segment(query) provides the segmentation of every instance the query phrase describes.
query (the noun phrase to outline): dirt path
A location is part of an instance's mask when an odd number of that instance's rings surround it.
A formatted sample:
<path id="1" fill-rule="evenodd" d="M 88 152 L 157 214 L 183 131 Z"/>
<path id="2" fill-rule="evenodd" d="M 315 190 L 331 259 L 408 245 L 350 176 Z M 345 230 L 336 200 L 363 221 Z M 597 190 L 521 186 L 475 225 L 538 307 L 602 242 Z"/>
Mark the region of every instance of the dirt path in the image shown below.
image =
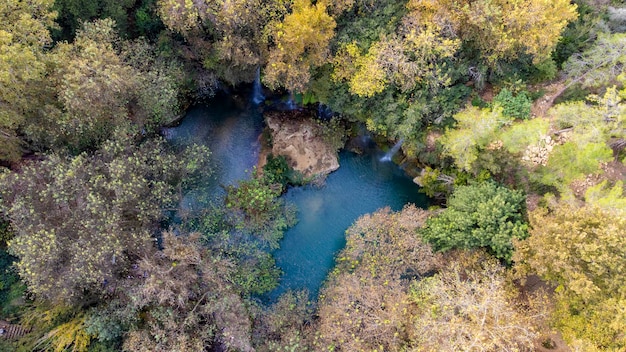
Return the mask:
<path id="1" fill-rule="evenodd" d="M 566 83 L 564 78 L 560 78 L 549 82 L 546 82 L 529 87 L 529 91 L 544 91 L 544 95 L 532 103 L 531 110 L 531 115 L 534 117 L 544 117 L 548 109 L 553 106 L 556 98 L 563 93 Z M 495 95 L 494 87 L 490 84 L 487 84 L 480 94 L 481 99 L 488 103 L 492 102 Z"/>
<path id="2" fill-rule="evenodd" d="M 547 111 L 554 105 L 554 101 L 558 96 L 562 94 L 563 90 L 566 85 L 563 79 L 559 79 L 559 80 L 548 83 L 541 84 L 530 88 L 533 90 L 540 91 L 542 90 L 546 92 L 544 95 L 532 103 L 531 114 L 534 117 L 545 117 Z"/>

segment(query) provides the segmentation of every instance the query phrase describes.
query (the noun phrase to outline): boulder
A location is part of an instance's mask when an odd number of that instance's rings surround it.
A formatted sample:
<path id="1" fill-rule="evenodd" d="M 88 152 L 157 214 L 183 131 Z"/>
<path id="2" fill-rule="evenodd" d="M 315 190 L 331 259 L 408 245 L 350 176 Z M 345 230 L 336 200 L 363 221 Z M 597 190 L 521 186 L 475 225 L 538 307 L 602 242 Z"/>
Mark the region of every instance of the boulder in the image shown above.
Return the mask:
<path id="1" fill-rule="evenodd" d="M 276 156 L 280 155 L 285 156 L 290 167 L 302 173 L 304 177 L 308 179 L 325 175 L 339 168 L 337 149 L 324 139 L 325 129 L 321 122 L 305 111 L 273 111 L 265 113 L 265 120 L 271 135 L 271 153 Z M 264 165 L 264 160 L 260 160 L 260 166 Z"/>

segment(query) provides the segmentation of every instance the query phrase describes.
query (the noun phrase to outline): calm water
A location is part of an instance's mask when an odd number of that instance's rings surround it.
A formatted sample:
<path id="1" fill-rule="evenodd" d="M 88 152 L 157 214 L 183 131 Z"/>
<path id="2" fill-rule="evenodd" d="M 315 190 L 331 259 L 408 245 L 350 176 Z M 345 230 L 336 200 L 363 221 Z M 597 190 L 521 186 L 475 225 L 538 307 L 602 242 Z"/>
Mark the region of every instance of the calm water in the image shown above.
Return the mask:
<path id="1" fill-rule="evenodd" d="M 190 109 L 180 124 L 174 128 L 164 130 L 167 139 L 177 145 L 202 144 L 208 146 L 211 152 L 211 163 L 214 172 L 201 195 L 195 194 L 188 195 L 185 199 L 184 207 L 193 206 L 197 197 L 208 197 L 214 199 L 225 194 L 223 186 L 235 184 L 239 180 L 249 178 L 248 172 L 257 164 L 260 147 L 258 139 L 263 127 L 263 119 L 261 111 L 255 105 L 238 102 L 226 96 L 216 98 L 211 104 L 196 106 Z"/>
<path id="2" fill-rule="evenodd" d="M 372 148 L 367 154 L 359 155 L 349 152 L 340 153 L 340 168 L 328 176 L 325 185 L 320 188 L 310 186 L 290 189 L 285 196 L 286 200 L 297 205 L 299 223 L 287 231 L 279 249 L 275 253 L 277 264 L 284 272 L 279 287 L 268 296 L 272 300 L 288 289 L 308 289 L 312 296 L 316 296 L 321 284 L 334 264 L 334 255 L 345 246 L 345 231 L 358 217 L 386 206 L 399 211 L 406 203 L 413 203 L 419 206 L 426 206 L 427 200 L 423 194 L 418 193 L 418 187 L 393 163 L 379 161 L 384 154 Z"/>
<path id="3" fill-rule="evenodd" d="M 399 211 L 406 203 L 414 203 L 420 206 L 427 206 L 426 197 L 418 192 L 419 188 L 393 163 L 380 161 L 384 154 L 366 137 L 360 137 L 359 142 L 364 153 L 359 155 L 348 151 L 340 153 L 340 169 L 329 175 L 323 187 L 309 186 L 290 189 L 283 197 L 297 206 L 299 223 L 285 233 L 280 249 L 274 253 L 278 265 L 284 272 L 279 287 L 263 298 L 273 300 L 288 289 L 308 289 L 314 298 L 327 274 L 334 264 L 334 255 L 345 246 L 345 230 L 360 216 L 386 206 Z M 232 184 L 239 180 L 250 176 L 245 172 L 256 164 L 259 150 L 258 138 L 263 126 L 261 113 L 251 104 L 246 106 L 235 103 L 232 99 L 221 98 L 209 105 L 192 108 L 179 126 L 165 131 L 168 138 L 176 144 L 202 143 L 210 147 L 216 172 L 207 184 L 206 194 L 217 197 L 223 194 L 222 185 Z M 184 201 L 186 207 L 194 207 L 197 195 L 189 195 Z"/>

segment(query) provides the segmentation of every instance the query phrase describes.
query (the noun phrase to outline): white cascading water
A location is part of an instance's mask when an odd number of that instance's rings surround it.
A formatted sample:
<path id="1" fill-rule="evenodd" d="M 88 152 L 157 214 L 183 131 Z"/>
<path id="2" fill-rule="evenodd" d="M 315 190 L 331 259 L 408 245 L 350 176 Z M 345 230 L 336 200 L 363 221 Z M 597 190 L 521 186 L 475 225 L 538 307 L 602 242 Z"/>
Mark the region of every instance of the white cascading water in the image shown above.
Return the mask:
<path id="1" fill-rule="evenodd" d="M 398 152 L 401 147 L 402 143 L 403 143 L 404 139 L 400 139 L 380 160 L 382 162 L 386 162 L 391 161 L 393 156 Z"/>
<path id="2" fill-rule="evenodd" d="M 261 82 L 260 79 L 260 67 L 257 68 L 256 77 L 253 86 L 253 91 L 252 100 L 254 104 L 258 105 L 262 103 L 265 99 L 265 96 L 263 95 Z"/>

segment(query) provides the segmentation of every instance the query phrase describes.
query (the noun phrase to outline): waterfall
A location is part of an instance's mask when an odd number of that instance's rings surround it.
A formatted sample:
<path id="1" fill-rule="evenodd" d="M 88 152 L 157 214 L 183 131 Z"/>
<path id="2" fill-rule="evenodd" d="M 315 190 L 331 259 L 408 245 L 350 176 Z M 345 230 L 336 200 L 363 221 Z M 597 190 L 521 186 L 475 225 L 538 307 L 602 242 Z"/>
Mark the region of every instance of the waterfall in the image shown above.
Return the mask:
<path id="1" fill-rule="evenodd" d="M 295 110 L 297 106 L 296 105 L 294 98 L 294 94 L 293 91 L 290 91 L 289 94 L 289 98 L 285 105 L 286 110 Z"/>
<path id="2" fill-rule="evenodd" d="M 402 138 L 381 158 L 380 161 L 383 162 L 391 161 L 393 156 L 398 152 L 404 140 L 403 138 Z"/>
<path id="3" fill-rule="evenodd" d="M 252 96 L 253 103 L 257 105 L 261 103 L 265 100 L 265 96 L 263 95 L 261 82 L 260 79 L 260 67 L 257 67 L 256 76 L 253 86 L 253 98 Z"/>

